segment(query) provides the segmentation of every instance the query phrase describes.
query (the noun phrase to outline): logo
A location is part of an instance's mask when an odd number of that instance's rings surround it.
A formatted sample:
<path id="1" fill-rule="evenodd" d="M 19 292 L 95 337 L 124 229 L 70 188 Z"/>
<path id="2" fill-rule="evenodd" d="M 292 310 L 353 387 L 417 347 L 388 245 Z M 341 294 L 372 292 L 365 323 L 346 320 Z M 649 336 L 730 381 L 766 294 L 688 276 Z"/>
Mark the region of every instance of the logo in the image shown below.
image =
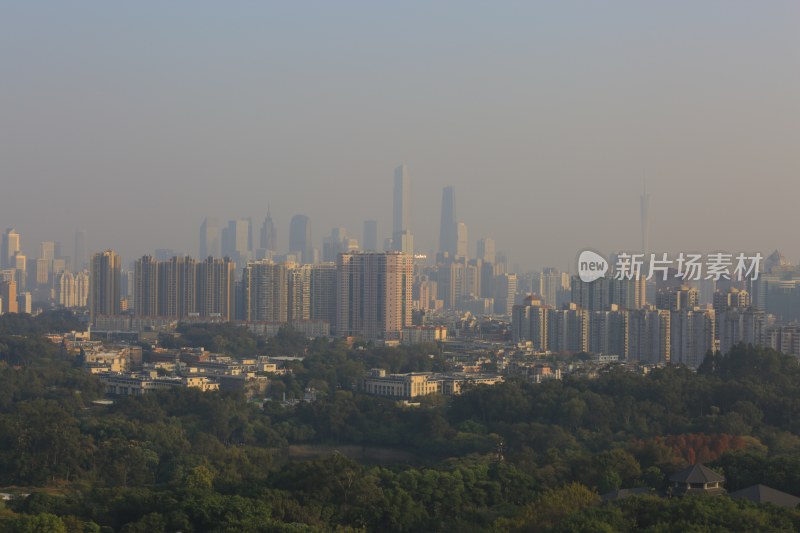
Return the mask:
<path id="1" fill-rule="evenodd" d="M 579 278 L 584 282 L 592 282 L 604 276 L 609 267 L 608 262 L 600 255 L 590 250 L 581 251 L 578 261 L 578 270 Z"/>

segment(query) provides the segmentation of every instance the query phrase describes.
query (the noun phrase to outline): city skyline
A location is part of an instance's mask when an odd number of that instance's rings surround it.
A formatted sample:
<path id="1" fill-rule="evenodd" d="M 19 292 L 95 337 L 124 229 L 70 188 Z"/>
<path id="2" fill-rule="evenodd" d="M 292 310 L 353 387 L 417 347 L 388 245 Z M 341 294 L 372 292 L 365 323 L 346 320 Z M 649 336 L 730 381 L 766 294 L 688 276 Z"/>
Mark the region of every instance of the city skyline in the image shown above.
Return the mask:
<path id="1" fill-rule="evenodd" d="M 771 217 L 742 217 L 742 209 L 766 206 L 778 217 L 792 211 L 800 160 L 795 147 L 800 139 L 800 34 L 795 30 L 800 8 L 795 2 L 727 3 L 593 6 L 567 2 L 496 7 L 457 4 L 368 6 L 347 2 L 310 10 L 292 5 L 229 9 L 223 17 L 213 5 L 197 1 L 191 8 L 158 6 L 159 17 L 136 5 L 124 11 L 102 4 L 84 12 L 53 2 L 44 18 L 36 5 L 18 4 L 9 8 L 0 22 L 6 44 L 0 55 L 7 68 L 0 98 L 6 126 L 1 147 L 4 181 L 15 186 L 0 199 L 0 227 L 15 226 L 25 237 L 24 246 L 54 240 L 68 247 L 76 228 L 86 230 L 87 253 L 113 247 L 124 257 L 137 257 L 159 247 L 192 253 L 202 218 L 264 220 L 268 203 L 284 246 L 290 218 L 299 212 L 310 216 L 318 238 L 337 226 L 359 239 L 363 220 L 376 220 L 383 240 L 392 226 L 391 171 L 405 163 L 413 180 L 411 198 L 415 250 L 437 251 L 440 191 L 447 184 L 458 189 L 459 217 L 469 229 L 471 248 L 478 238 L 491 237 L 521 270 L 553 265 L 563 269 L 580 249 L 633 249 L 640 243 L 638 201 L 642 179 L 647 179 L 652 250 L 780 249 L 796 263 L 800 252 L 789 226 Z"/>

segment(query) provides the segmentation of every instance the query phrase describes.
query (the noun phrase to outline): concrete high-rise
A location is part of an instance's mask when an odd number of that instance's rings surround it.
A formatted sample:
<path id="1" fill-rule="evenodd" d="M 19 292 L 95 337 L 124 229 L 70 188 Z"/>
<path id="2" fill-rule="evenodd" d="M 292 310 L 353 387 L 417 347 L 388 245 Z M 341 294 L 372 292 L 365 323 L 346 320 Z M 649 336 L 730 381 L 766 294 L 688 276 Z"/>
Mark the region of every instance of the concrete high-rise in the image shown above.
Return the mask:
<path id="1" fill-rule="evenodd" d="M 210 257 L 198 263 L 197 272 L 197 311 L 200 317 L 216 320 L 229 321 L 233 318 L 235 307 L 235 264 L 230 258 L 216 259 Z"/>
<path id="2" fill-rule="evenodd" d="M 97 316 L 118 315 L 121 311 L 121 258 L 112 250 L 107 250 L 93 255 L 90 264 L 90 280 L 89 303 L 91 321 L 94 325 Z"/>
<path id="3" fill-rule="evenodd" d="M 5 269 L 11 269 L 16 268 L 15 256 L 20 253 L 20 234 L 13 228 L 8 228 L 2 238 L 2 248 L 0 251 L 0 268 Z"/>
<path id="4" fill-rule="evenodd" d="M 411 325 L 412 302 L 413 256 L 398 252 L 386 253 L 353 253 L 339 254 L 337 262 L 337 311 L 336 326 L 338 335 L 360 337 L 372 340 L 399 340 L 404 326 Z"/>
<path id="5" fill-rule="evenodd" d="M 476 248 L 476 258 L 486 263 L 494 264 L 496 261 L 496 248 L 494 239 L 486 237 L 478 240 Z"/>
<path id="6" fill-rule="evenodd" d="M 219 223 L 215 217 L 206 217 L 203 222 L 200 229 L 199 246 L 199 257 L 203 260 L 209 257 L 221 257 L 221 239 Z"/>
<path id="7" fill-rule="evenodd" d="M 266 217 L 261 228 L 260 239 L 260 248 L 272 252 L 277 252 L 277 230 L 272 219 L 269 206 L 268 207 Z"/>
<path id="8" fill-rule="evenodd" d="M 448 186 L 443 188 L 442 197 L 439 248 L 440 252 L 447 253 L 451 258 L 456 255 L 458 242 L 458 225 L 456 217 L 455 196 L 454 187 Z"/>
<path id="9" fill-rule="evenodd" d="M 395 169 L 394 178 L 393 221 L 392 244 L 393 250 L 402 252 L 413 256 L 413 236 L 410 229 L 411 210 L 410 201 L 410 179 L 407 168 L 404 164 Z"/>
<path id="10" fill-rule="evenodd" d="M 77 295 L 74 275 L 70 271 L 65 271 L 60 273 L 57 279 L 57 286 L 56 288 L 58 296 L 57 300 L 58 304 L 66 308 L 70 308 L 77 307 Z"/>
<path id="11" fill-rule="evenodd" d="M 78 272 L 88 267 L 86 245 L 86 232 L 82 230 L 76 230 L 74 240 L 74 248 L 72 262 L 72 272 Z"/>
<path id="12" fill-rule="evenodd" d="M 646 261 L 649 261 L 650 248 L 649 241 L 650 224 L 649 213 L 650 196 L 645 187 L 640 198 L 641 235 L 641 240 L 642 252 Z M 646 277 L 643 272 L 637 283 L 638 303 L 638 307 L 644 307 L 647 302 L 647 284 Z"/>
<path id="13" fill-rule="evenodd" d="M 290 222 L 289 249 L 290 253 L 297 255 L 300 262 L 307 263 L 314 263 L 314 253 L 312 239 L 312 232 L 310 220 L 308 216 L 298 214 L 293 217 Z"/>
<path id="14" fill-rule="evenodd" d="M 242 218 L 229 221 L 227 227 L 223 228 L 221 234 L 221 242 L 222 256 L 229 257 L 238 264 L 244 264 L 251 258 L 252 246 L 252 227 L 251 220 L 247 218 Z"/>
<path id="15" fill-rule="evenodd" d="M 146 255 L 136 261 L 134 269 L 134 295 L 135 315 L 141 317 L 149 317 L 158 316 L 159 272 L 158 263 L 152 256 Z"/>
<path id="16" fill-rule="evenodd" d="M 184 318 L 197 313 L 197 282 L 198 262 L 192 258 L 187 256 L 175 256 L 158 264 L 158 315 L 166 317 Z"/>
<path id="17" fill-rule="evenodd" d="M 0 282 L 0 299 L 2 302 L 2 307 L 0 307 L 0 311 L 3 313 L 17 313 L 18 311 L 17 286 L 15 280 L 5 280 Z"/>
<path id="18" fill-rule="evenodd" d="M 244 320 L 255 322 L 271 322 L 286 323 L 288 319 L 288 295 L 289 290 L 287 265 L 283 263 L 275 263 L 265 260 L 248 263 L 244 269 L 242 277 Z"/>
<path id="19" fill-rule="evenodd" d="M 456 246 L 455 257 L 460 258 L 469 258 L 468 233 L 467 225 L 463 222 L 458 222 L 456 228 Z"/>

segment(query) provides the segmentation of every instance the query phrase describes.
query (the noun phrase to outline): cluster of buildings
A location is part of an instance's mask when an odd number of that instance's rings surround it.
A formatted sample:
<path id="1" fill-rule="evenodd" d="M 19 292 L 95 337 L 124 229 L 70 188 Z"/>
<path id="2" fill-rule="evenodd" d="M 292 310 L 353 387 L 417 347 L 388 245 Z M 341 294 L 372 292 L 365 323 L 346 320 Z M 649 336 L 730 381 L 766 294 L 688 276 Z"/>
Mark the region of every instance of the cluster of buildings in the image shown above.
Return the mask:
<path id="1" fill-rule="evenodd" d="M 683 284 L 659 288 L 653 304 L 632 305 L 624 300 L 624 292 L 618 291 L 611 280 L 602 279 L 589 284 L 573 279 L 573 301 L 559 308 L 547 304 L 538 296 L 528 297 L 523 304 L 514 307 L 512 315 L 512 332 L 514 342 L 530 344 L 536 353 L 576 353 L 613 354 L 624 360 L 652 364 L 680 363 L 692 367 L 699 367 L 708 351 L 728 351 L 737 343 L 759 345 L 784 344 L 793 348 L 797 344 L 792 335 L 796 328 L 774 326 L 765 311 L 753 306 L 748 291 L 733 286 L 714 292 L 712 304 L 700 305 L 700 290 Z"/>

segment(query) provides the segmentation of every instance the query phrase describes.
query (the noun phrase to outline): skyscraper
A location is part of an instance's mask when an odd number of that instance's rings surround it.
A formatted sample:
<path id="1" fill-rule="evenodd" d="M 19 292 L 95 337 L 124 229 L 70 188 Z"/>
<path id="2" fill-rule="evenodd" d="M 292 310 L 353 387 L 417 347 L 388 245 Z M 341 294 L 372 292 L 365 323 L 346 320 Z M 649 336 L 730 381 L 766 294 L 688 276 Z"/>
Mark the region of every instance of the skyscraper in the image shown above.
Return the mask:
<path id="1" fill-rule="evenodd" d="M 209 257 L 221 257 L 220 229 L 218 221 L 215 217 L 206 217 L 203 222 L 200 229 L 199 250 L 199 256 L 202 261 Z"/>
<path id="2" fill-rule="evenodd" d="M 399 340 L 403 326 L 411 325 L 413 267 L 413 257 L 399 252 L 386 253 L 348 253 L 339 255 L 337 261 L 337 313 L 336 320 L 337 334 L 343 336 L 353 336 L 376 340 Z"/>
<path id="3" fill-rule="evenodd" d="M 251 258 L 252 244 L 251 220 L 247 218 L 241 218 L 229 221 L 227 227 L 222 229 L 221 236 L 221 243 L 222 255 L 232 259 L 238 264 L 244 264 Z"/>
<path id="4" fill-rule="evenodd" d="M 17 288 L 15 280 L 5 280 L 0 282 L 0 299 L 2 302 L 2 307 L 0 310 L 3 313 L 17 313 L 18 311 Z"/>
<path id="5" fill-rule="evenodd" d="M 395 169 L 394 178 L 394 189 L 393 222 L 392 245 L 394 250 L 413 255 L 413 236 L 410 230 L 411 209 L 410 206 L 410 179 L 407 168 L 404 164 Z"/>
<path id="6" fill-rule="evenodd" d="M 16 268 L 15 256 L 20 253 L 20 237 L 18 232 L 13 228 L 8 228 L 2 238 L 2 250 L 0 250 L 0 268 L 5 269 L 11 269 Z"/>
<path id="7" fill-rule="evenodd" d="M 120 313 L 121 295 L 120 291 L 121 259 L 112 249 L 92 255 L 91 265 L 89 304 L 91 321 L 95 324 L 96 317 L 106 315 L 116 315 Z"/>
<path id="8" fill-rule="evenodd" d="M 649 255 L 650 251 L 649 246 L 649 208 L 650 196 L 646 191 L 646 185 L 640 198 L 640 204 L 642 251 L 644 255 L 645 261 L 649 261 Z M 647 302 L 647 283 L 644 275 L 641 275 L 637 285 L 638 299 L 638 303 L 639 307 L 644 307 Z"/>
<path id="9" fill-rule="evenodd" d="M 494 264 L 496 259 L 496 254 L 495 241 L 492 239 L 487 237 L 477 241 L 476 258 L 479 259 L 485 263 L 490 263 Z"/>
<path id="10" fill-rule="evenodd" d="M 311 226 L 309 217 L 302 215 L 295 215 L 290 221 L 289 252 L 299 255 L 299 260 L 304 263 L 313 263 L 314 257 Z"/>
<path id="11" fill-rule="evenodd" d="M 77 272 L 87 268 L 86 236 L 86 232 L 82 230 L 76 230 L 74 240 L 74 249 L 72 261 L 72 271 Z"/>
<path id="12" fill-rule="evenodd" d="M 373 220 L 364 220 L 363 239 L 363 251 L 378 251 L 378 240 L 377 221 Z"/>
<path id="13" fill-rule="evenodd" d="M 463 222 L 457 222 L 457 228 L 456 235 L 457 237 L 456 242 L 456 246 L 455 257 L 462 258 L 468 258 L 469 255 L 468 250 L 468 232 L 467 225 Z"/>
<path id="14" fill-rule="evenodd" d="M 272 219 L 269 206 L 268 207 L 267 214 L 261 229 L 260 240 L 260 249 L 267 250 L 273 252 L 277 252 L 277 230 Z"/>
<path id="15" fill-rule="evenodd" d="M 439 245 L 439 251 L 448 253 L 451 258 L 455 256 L 457 251 L 458 231 L 455 207 L 455 196 L 454 187 L 448 186 L 443 188 L 442 198 L 441 219 Z"/>

